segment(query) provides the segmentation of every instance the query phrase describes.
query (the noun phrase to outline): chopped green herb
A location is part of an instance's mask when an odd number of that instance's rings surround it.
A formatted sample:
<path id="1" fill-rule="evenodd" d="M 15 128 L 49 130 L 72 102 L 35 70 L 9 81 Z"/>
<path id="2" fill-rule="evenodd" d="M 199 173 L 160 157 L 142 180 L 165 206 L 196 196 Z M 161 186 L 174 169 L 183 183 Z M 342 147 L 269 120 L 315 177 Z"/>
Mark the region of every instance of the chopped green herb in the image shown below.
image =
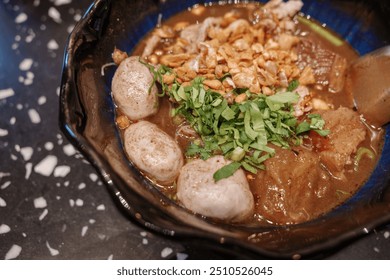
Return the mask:
<path id="1" fill-rule="evenodd" d="M 297 89 L 299 85 L 299 81 L 297 80 L 292 80 L 289 84 L 287 88 L 287 91 L 292 92 Z"/>
<path id="2" fill-rule="evenodd" d="M 227 100 L 220 94 L 210 89 L 206 90 L 203 85 L 203 78 L 199 77 L 195 78 L 189 86 L 183 86 L 176 81 L 169 87 L 162 82 L 162 73 L 172 73 L 168 67 L 160 68 L 151 72 L 155 75 L 155 80 L 162 84 L 163 92 L 176 101 L 172 114 L 173 117 L 178 116 L 184 117 L 199 135 L 202 140 L 191 143 L 187 149 L 186 156 L 206 159 L 214 155 L 221 154 L 234 162 L 217 171 L 214 175 L 216 181 L 230 176 L 241 166 L 249 172 L 256 173 L 258 169 L 264 169 L 264 161 L 275 154 L 275 150 L 267 145 L 271 143 L 277 146 L 288 148 L 290 144 L 302 143 L 302 134 L 311 130 L 315 131 L 321 135 L 327 135 L 330 131 L 322 129 L 325 123 L 319 114 L 309 114 L 306 121 L 299 122 L 293 114 L 294 110 L 293 105 L 299 101 L 299 95 L 292 91 L 298 86 L 298 82 L 290 82 L 289 91 L 281 92 L 268 96 L 261 94 L 254 94 L 245 89 L 235 89 L 235 93 L 243 93 L 247 94 L 247 100 L 241 103 L 228 104 Z"/>
<path id="3" fill-rule="evenodd" d="M 308 131 L 312 130 L 316 132 L 321 136 L 327 136 L 330 132 L 330 130 L 327 130 L 323 129 L 325 122 L 319 114 L 308 114 L 308 118 L 310 119 L 310 124 L 306 121 L 304 121 L 299 124 L 298 125 L 296 129 L 296 134 L 298 135 Z"/>
<path id="4" fill-rule="evenodd" d="M 330 31 L 318 24 L 317 24 L 311 20 L 301 16 L 298 16 L 298 21 L 306 25 L 318 34 L 327 40 L 331 43 L 336 46 L 340 46 L 344 44 L 344 41 L 341 39 L 336 35 L 330 32 Z"/>
<path id="5" fill-rule="evenodd" d="M 276 103 L 283 103 L 281 104 L 288 103 L 297 103 L 299 99 L 299 95 L 296 93 L 291 92 L 287 91 L 288 92 L 279 93 L 269 96 L 266 97 L 267 100 Z"/>
<path id="6" fill-rule="evenodd" d="M 162 86 L 162 90 L 161 94 L 156 94 L 159 96 L 164 96 L 168 91 L 168 87 L 167 85 L 163 83 L 163 79 L 162 76 L 167 73 L 170 74 L 174 73 L 172 69 L 166 66 L 162 65 L 160 65 L 156 70 L 154 66 L 143 61 L 139 57 L 139 62 L 147 67 L 152 74 L 153 74 L 153 80 L 150 86 L 149 87 L 148 92 L 150 93 L 152 89 L 156 82 L 160 83 Z"/>
<path id="7" fill-rule="evenodd" d="M 242 165 L 238 162 L 233 162 L 229 164 L 224 166 L 218 170 L 213 174 L 213 177 L 215 181 L 218 181 L 225 178 L 232 176 L 236 170 L 237 171 L 241 166 Z"/>
<path id="8" fill-rule="evenodd" d="M 337 199 L 343 200 L 350 195 L 350 193 L 339 189 L 336 190 L 336 196 L 339 198 Z"/>
<path id="9" fill-rule="evenodd" d="M 316 132 L 321 136 L 327 136 L 330 132 L 330 130 L 324 130 L 323 128 L 325 124 L 325 122 L 319 114 L 309 114 L 308 116 L 311 122 L 310 123 L 310 129 L 315 131 Z"/>
<path id="10" fill-rule="evenodd" d="M 221 113 L 222 117 L 228 121 L 234 119 L 235 115 L 235 113 L 230 107 L 226 107 L 224 111 Z"/>
<path id="11" fill-rule="evenodd" d="M 308 122 L 304 121 L 299 124 L 298 125 L 296 129 L 296 133 L 297 135 L 308 131 L 310 130 L 310 124 Z"/>
<path id="12" fill-rule="evenodd" d="M 319 135 L 324 137 L 330 134 L 330 130 L 323 130 L 315 129 L 314 131 L 319 134 Z"/>
<path id="13" fill-rule="evenodd" d="M 244 158 L 245 154 L 245 150 L 242 148 L 238 146 L 239 147 L 236 147 L 233 151 L 231 155 L 231 159 L 234 161 L 240 161 Z"/>
<path id="14" fill-rule="evenodd" d="M 368 158 L 373 159 L 375 158 L 375 155 L 373 151 L 365 147 L 359 147 L 357 151 L 354 160 L 354 170 L 357 171 L 358 171 L 360 160 L 361 160 L 363 156 L 367 156 Z"/>
<path id="15" fill-rule="evenodd" d="M 254 174 L 258 173 L 257 172 L 257 168 L 253 167 L 253 166 L 246 162 L 242 162 L 242 167 L 246 170 Z"/>

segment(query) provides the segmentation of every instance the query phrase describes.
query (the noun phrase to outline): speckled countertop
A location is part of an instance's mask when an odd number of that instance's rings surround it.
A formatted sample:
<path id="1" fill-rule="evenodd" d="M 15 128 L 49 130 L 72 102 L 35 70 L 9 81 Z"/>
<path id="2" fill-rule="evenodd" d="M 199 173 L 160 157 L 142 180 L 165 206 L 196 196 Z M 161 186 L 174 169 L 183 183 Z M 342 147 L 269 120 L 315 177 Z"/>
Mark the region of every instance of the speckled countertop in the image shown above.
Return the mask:
<path id="1" fill-rule="evenodd" d="M 69 33 L 91 3 L 91 0 L 32 0 L 28 1 L 14 0 L 0 0 L 0 259 L 181 259 L 226 258 L 218 253 L 189 247 L 177 242 L 157 236 L 131 223 L 117 208 L 94 170 L 62 135 L 58 127 L 58 96 L 64 47 Z M 332 259 L 390 259 L 390 226 L 386 226 L 364 237 L 344 245 L 326 257 Z"/>

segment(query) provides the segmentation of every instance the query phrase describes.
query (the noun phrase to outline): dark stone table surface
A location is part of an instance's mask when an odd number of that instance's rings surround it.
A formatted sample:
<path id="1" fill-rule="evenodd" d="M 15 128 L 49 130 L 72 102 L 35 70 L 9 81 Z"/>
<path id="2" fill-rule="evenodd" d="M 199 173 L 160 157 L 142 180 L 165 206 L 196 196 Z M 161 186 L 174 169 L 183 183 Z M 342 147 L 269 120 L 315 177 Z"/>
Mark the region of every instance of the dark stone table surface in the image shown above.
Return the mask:
<path id="1" fill-rule="evenodd" d="M 0 0 L 0 259 L 185 259 L 222 259 L 227 257 L 204 249 L 189 247 L 176 241 L 160 237 L 133 224 L 119 211 L 94 170 L 62 135 L 58 127 L 59 88 L 61 76 L 63 53 L 67 38 L 72 29 L 91 3 L 91 0 Z M 390 226 L 384 226 L 376 231 L 342 246 L 325 257 L 329 259 L 390 259 Z"/>

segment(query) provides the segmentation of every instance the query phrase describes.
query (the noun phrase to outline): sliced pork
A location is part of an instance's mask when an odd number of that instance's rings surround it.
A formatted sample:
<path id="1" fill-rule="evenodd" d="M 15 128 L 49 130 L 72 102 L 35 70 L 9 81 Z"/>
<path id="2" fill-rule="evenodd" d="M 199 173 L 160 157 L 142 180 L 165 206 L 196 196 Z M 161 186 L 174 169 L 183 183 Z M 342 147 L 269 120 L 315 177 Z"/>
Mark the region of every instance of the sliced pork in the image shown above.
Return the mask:
<path id="1" fill-rule="evenodd" d="M 359 144 L 365 139 L 366 133 L 366 129 L 364 125 L 360 120 L 359 114 L 349 108 L 341 107 L 336 110 L 328 110 L 321 113 L 322 117 L 325 121 L 325 128 L 330 130 L 331 132 L 328 136 L 328 142 L 324 149 L 320 153 L 320 157 L 322 162 L 330 171 L 336 175 L 337 173 L 342 171 L 346 165 L 352 163 L 351 155 L 356 152 Z"/>
<path id="2" fill-rule="evenodd" d="M 256 179 L 256 183 L 254 189 L 255 197 L 257 198 L 256 205 L 257 211 L 261 218 L 273 224 L 291 224 L 304 222 L 319 214 L 323 208 L 325 200 L 331 190 L 329 182 L 323 179 L 327 177 L 326 173 L 320 166 L 318 156 L 314 153 L 301 147 L 295 149 L 295 150 L 276 148 L 276 155 L 265 162 L 266 167 L 266 171 L 261 171 Z"/>

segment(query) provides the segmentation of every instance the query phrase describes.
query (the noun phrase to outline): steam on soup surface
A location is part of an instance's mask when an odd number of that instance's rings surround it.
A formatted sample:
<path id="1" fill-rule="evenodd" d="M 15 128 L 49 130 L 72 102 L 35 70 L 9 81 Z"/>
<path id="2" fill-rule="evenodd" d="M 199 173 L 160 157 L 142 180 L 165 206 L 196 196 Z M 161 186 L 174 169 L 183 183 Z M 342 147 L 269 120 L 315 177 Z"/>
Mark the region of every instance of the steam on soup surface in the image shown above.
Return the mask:
<path id="1" fill-rule="evenodd" d="M 157 27 L 142 40 L 130 56 L 119 50 L 114 50 L 113 59 L 119 66 L 113 78 L 112 94 L 117 106 L 117 125 L 121 129 L 126 153 L 131 161 L 168 196 L 194 213 L 228 222 L 241 223 L 296 224 L 315 218 L 329 211 L 353 195 L 369 176 L 376 163 L 382 140 L 382 130 L 371 126 L 354 108 L 351 95 L 345 82 L 345 77 L 349 63 L 358 56 L 351 47 L 336 35 L 304 17 L 297 15 L 303 4 L 300 0 L 286 2 L 271 1 L 264 5 L 254 4 L 199 5 L 172 17 Z M 135 126 L 143 127 L 141 132 Z"/>

